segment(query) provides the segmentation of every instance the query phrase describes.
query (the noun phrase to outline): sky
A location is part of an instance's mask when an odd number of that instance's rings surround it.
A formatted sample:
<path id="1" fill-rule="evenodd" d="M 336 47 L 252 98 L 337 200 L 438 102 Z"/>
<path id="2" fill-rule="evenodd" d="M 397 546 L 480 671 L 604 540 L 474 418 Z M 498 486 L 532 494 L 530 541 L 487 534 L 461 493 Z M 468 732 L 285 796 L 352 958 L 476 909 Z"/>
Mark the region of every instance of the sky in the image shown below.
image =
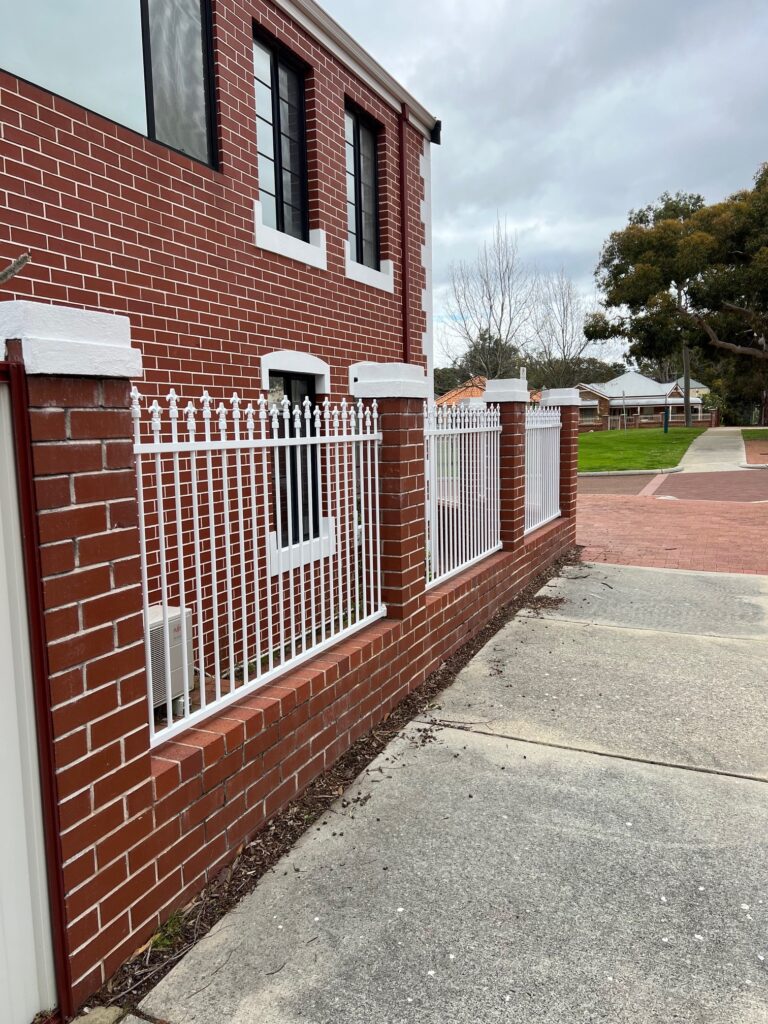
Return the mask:
<path id="1" fill-rule="evenodd" d="M 664 190 L 698 192 L 711 202 L 749 185 L 761 161 L 768 160 L 768 63 L 764 58 L 768 31 L 768 3 L 758 0 L 389 0 L 319 0 L 326 10 L 443 123 L 443 144 L 433 148 L 433 226 L 435 303 L 439 329 L 452 261 L 473 256 L 499 216 L 518 237 L 520 255 L 543 271 L 564 268 L 587 298 L 594 296 L 593 272 L 605 237 L 625 224 L 629 210 L 648 204 Z"/>

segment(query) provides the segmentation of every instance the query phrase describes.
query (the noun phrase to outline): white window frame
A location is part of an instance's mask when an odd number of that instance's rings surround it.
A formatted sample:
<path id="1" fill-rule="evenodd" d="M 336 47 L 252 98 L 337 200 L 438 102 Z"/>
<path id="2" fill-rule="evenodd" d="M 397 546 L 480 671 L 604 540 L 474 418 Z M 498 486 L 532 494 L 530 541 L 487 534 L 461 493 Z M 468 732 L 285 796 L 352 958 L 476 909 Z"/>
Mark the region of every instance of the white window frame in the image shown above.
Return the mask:
<path id="1" fill-rule="evenodd" d="M 272 578 L 292 568 L 297 568 L 335 556 L 336 552 L 336 517 L 321 517 L 318 536 L 279 547 L 277 533 L 273 531 L 269 533 L 268 566 L 269 576 Z"/>
<path id="2" fill-rule="evenodd" d="M 364 264 L 359 263 L 350 257 L 350 248 L 348 239 L 344 239 L 345 276 L 349 279 L 392 294 L 394 293 L 394 264 L 392 260 L 380 260 L 380 268 L 376 270 Z"/>
<path id="3" fill-rule="evenodd" d="M 263 221 L 262 206 L 260 200 L 254 200 L 255 242 L 257 247 L 296 261 L 323 271 L 327 271 L 327 256 L 326 233 L 323 229 L 310 229 L 308 242 L 266 225 Z"/>
<path id="4" fill-rule="evenodd" d="M 261 386 L 263 391 L 269 392 L 270 388 L 269 378 L 271 373 L 279 374 L 283 373 L 313 376 L 315 381 L 315 391 L 317 395 L 326 395 L 330 393 L 330 367 L 327 362 L 307 352 L 291 350 L 276 350 L 261 357 Z"/>

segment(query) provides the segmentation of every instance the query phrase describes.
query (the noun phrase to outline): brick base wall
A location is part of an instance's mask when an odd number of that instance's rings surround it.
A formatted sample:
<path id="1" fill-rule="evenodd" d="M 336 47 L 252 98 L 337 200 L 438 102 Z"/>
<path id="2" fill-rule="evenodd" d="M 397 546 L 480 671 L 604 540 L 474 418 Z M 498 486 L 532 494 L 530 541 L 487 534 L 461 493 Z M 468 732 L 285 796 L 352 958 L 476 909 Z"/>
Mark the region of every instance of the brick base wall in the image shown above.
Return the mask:
<path id="1" fill-rule="evenodd" d="M 423 442 L 421 402 L 412 399 L 382 400 L 382 530 L 386 595 L 392 606 L 386 618 L 163 745 L 150 749 L 143 638 L 136 494 L 128 387 L 125 381 L 29 377 L 28 396 L 42 576 L 60 843 L 65 899 L 63 923 L 75 1007 L 82 1004 L 158 927 L 234 858 L 239 847 L 473 635 L 542 568 L 575 542 L 576 408 L 564 408 L 561 441 L 561 518 L 522 539 L 519 534 L 522 418 L 512 414 L 504 438 L 505 489 L 516 499 L 502 508 L 509 548 L 426 593 L 423 572 Z"/>
<path id="2" fill-rule="evenodd" d="M 542 569 L 575 542 L 574 520 L 559 520 L 528 536 L 518 551 L 499 553 L 428 593 L 423 607 L 407 620 L 383 620 L 208 721 L 151 754 L 152 797 L 135 816 L 131 828 L 114 837 L 115 864 L 127 863 L 129 871 L 101 902 L 102 917 L 107 905 L 119 920 L 127 914 L 129 923 L 118 937 L 108 928 L 87 945 L 92 967 L 76 981 L 75 996 L 79 1004 L 178 908 L 184 905 L 234 857 L 239 847 L 356 741 L 380 721 L 452 653 L 473 636 Z"/>

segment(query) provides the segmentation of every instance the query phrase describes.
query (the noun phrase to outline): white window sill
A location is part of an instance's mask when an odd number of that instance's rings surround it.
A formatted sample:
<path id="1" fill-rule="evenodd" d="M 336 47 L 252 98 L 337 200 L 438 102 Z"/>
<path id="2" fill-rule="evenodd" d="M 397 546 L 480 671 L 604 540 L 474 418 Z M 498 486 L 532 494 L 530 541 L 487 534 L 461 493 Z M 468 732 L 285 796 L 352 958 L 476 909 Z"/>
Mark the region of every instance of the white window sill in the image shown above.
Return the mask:
<path id="1" fill-rule="evenodd" d="M 274 577 L 292 568 L 297 568 L 334 556 L 336 552 L 335 518 L 322 518 L 320 524 L 319 536 L 280 548 L 277 545 L 277 535 L 274 531 L 269 534 L 269 556 L 268 561 L 270 577 Z"/>
<path id="2" fill-rule="evenodd" d="M 344 240 L 345 276 L 349 279 L 389 293 L 394 293 L 394 263 L 390 260 L 385 260 L 380 262 L 380 270 L 375 270 L 350 258 L 348 240 Z"/>
<path id="3" fill-rule="evenodd" d="M 262 208 L 259 200 L 254 201 L 255 226 L 255 240 L 257 247 L 321 270 L 327 270 L 326 235 L 324 230 L 310 230 L 310 241 L 306 242 L 264 224 L 262 218 Z"/>

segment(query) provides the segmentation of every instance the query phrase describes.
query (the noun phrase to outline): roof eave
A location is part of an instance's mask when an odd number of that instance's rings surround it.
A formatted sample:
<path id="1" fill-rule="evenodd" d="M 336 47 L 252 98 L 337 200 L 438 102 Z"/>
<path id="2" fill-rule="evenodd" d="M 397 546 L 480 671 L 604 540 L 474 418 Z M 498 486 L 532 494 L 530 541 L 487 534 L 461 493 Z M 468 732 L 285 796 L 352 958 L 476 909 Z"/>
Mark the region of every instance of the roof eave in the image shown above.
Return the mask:
<path id="1" fill-rule="evenodd" d="M 346 67 L 360 78 L 394 109 L 400 110 L 405 103 L 409 109 L 410 121 L 427 139 L 434 140 L 439 121 L 395 79 L 326 12 L 313 0 L 277 0 L 279 6 L 322 45 L 342 61 Z"/>

